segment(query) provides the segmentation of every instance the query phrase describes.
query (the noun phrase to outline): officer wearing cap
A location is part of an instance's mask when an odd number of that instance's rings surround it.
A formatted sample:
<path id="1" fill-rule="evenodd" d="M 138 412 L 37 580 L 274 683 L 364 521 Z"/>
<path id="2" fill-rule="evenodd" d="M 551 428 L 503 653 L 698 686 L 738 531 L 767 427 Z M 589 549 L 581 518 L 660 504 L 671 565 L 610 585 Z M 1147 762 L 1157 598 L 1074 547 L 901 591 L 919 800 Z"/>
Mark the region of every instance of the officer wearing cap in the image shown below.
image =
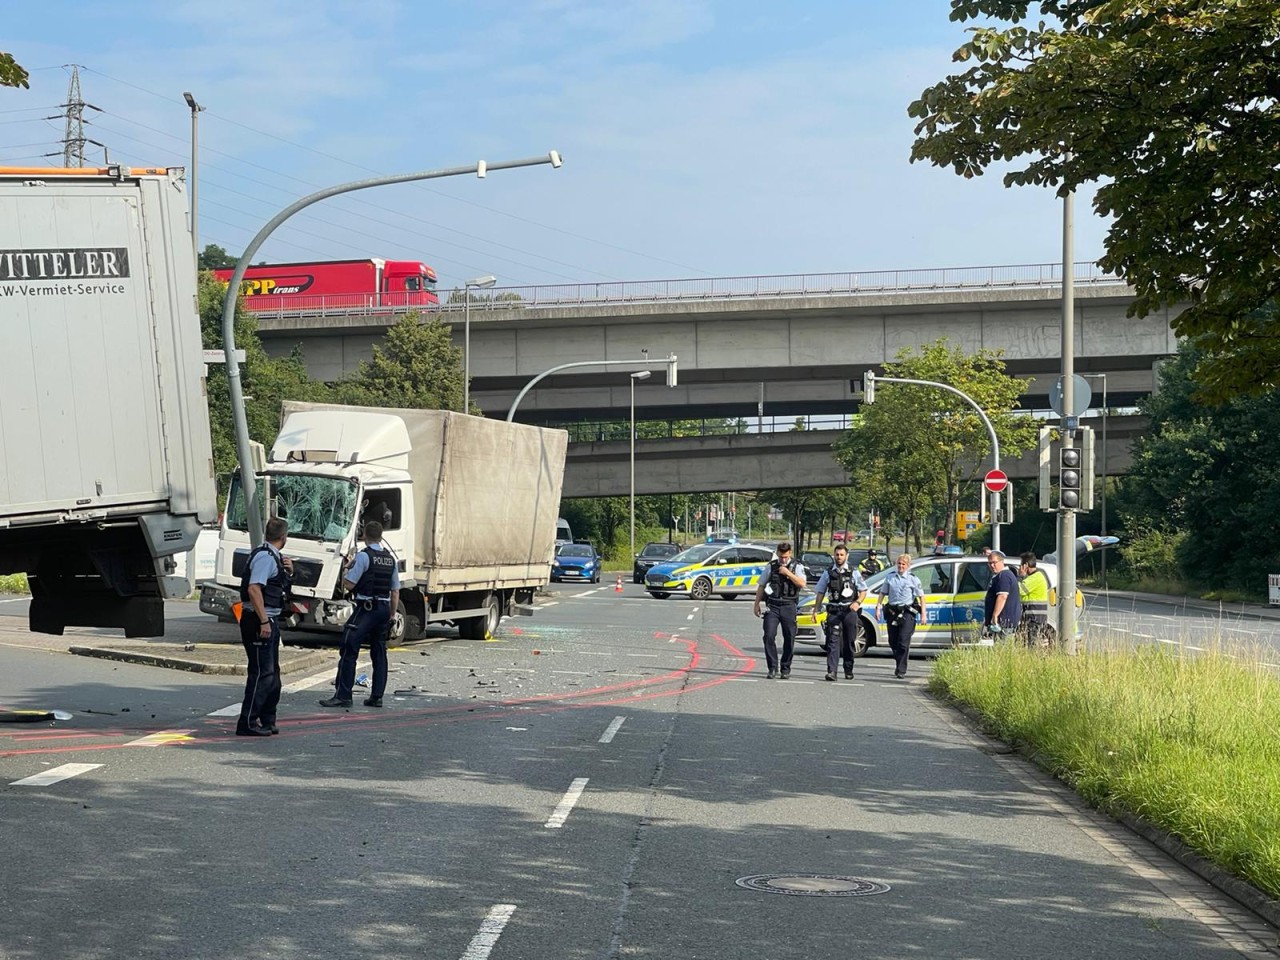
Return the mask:
<path id="1" fill-rule="evenodd" d="M 1006 555 L 1001 551 L 992 549 L 986 556 L 992 575 L 984 601 L 984 632 L 999 635 L 1005 631 L 1017 629 L 1022 617 L 1018 577 L 1006 565 Z"/>
<path id="2" fill-rule="evenodd" d="M 895 677 L 901 679 L 906 677 L 911 641 L 916 624 L 925 617 L 924 593 L 922 584 L 917 576 L 908 571 L 912 557 L 904 552 L 896 560 L 896 570 L 890 571 L 877 589 L 879 595 L 878 614 L 884 611 L 889 644 L 895 659 Z"/>
<path id="3" fill-rule="evenodd" d="M 870 548 L 866 556 L 858 566 L 858 572 L 864 577 L 870 577 L 884 569 L 884 565 L 878 556 L 877 552 L 874 548 Z"/>
<path id="4" fill-rule="evenodd" d="M 365 523 L 363 535 L 366 546 L 357 555 L 344 577 L 344 587 L 354 594 L 355 610 L 345 627 L 335 693 L 333 697 L 320 701 L 320 706 L 349 708 L 352 704 L 356 664 L 362 644 L 370 645 L 373 676 L 370 697 L 363 701 L 366 706 L 381 707 L 388 674 L 386 644 L 391 621 L 398 607 L 400 583 L 397 559 L 392 551 L 381 542 L 383 530 L 379 522 L 370 520 Z"/>
<path id="5" fill-rule="evenodd" d="M 792 545 L 788 542 L 778 543 L 775 558 L 771 560 L 767 572 L 761 577 L 753 606 L 753 616 L 762 617 L 761 604 L 766 602 L 767 610 L 763 615 L 764 643 L 769 680 L 778 677 L 785 680 L 790 677 L 797 626 L 796 600 L 806 583 L 804 567 L 792 558 Z M 780 626 L 783 634 L 783 648 L 780 660 L 775 639 Z"/>
<path id="6" fill-rule="evenodd" d="M 858 571 L 852 568 L 848 562 L 848 550 L 843 544 L 834 547 L 834 562 L 831 568 L 823 572 L 816 586 L 815 610 L 820 609 L 824 596 L 828 598 L 825 626 L 827 643 L 827 672 L 824 680 L 835 681 L 837 663 L 843 657 L 846 679 L 853 679 L 854 657 L 854 643 L 859 629 L 861 605 L 867 593 L 867 584 Z M 840 642 L 836 642 L 836 632 L 840 634 Z"/>

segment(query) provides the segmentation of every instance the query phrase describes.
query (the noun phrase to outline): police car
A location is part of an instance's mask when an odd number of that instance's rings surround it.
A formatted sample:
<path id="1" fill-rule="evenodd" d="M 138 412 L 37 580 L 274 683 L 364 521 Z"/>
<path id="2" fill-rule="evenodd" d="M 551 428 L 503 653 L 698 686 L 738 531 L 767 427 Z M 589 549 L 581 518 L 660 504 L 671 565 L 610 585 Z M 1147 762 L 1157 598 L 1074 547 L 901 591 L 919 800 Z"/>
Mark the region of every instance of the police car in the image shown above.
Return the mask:
<path id="1" fill-rule="evenodd" d="M 985 597 L 992 575 L 985 556 L 925 556 L 912 562 L 909 570 L 920 579 L 924 591 L 925 621 L 916 625 L 911 644 L 912 651 L 940 650 L 962 645 L 991 645 L 991 638 L 982 636 Z M 877 589 L 891 571 L 885 570 L 867 578 L 868 592 L 861 616 L 862 629 L 855 645 L 855 655 L 862 656 L 868 646 L 889 647 L 883 610 L 877 611 Z M 823 610 L 814 610 L 815 593 L 809 590 L 798 599 L 797 642 L 812 644 L 824 644 L 825 602 Z M 1052 591 L 1057 592 L 1058 565 L 1041 561 L 1036 568 L 1045 571 Z M 1077 591 L 1076 604 L 1078 611 L 1083 608 L 1083 594 Z M 1016 570 L 1017 558 L 1012 556 L 1008 562 Z"/>
<path id="2" fill-rule="evenodd" d="M 767 570 L 774 551 L 771 545 L 740 543 L 704 543 L 688 548 L 669 560 L 652 567 L 645 575 L 644 585 L 647 592 L 655 598 L 664 599 L 676 594 L 684 594 L 702 601 L 713 595 L 728 598 L 744 594 L 755 595 L 761 575 Z"/>

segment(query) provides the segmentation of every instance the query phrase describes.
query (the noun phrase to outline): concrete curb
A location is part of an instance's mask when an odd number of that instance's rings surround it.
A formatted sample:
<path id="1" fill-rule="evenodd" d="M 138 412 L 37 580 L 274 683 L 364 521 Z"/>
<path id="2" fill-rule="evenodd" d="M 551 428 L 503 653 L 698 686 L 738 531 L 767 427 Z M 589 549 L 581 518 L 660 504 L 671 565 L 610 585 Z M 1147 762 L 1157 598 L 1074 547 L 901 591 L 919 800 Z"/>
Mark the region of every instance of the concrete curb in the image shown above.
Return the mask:
<path id="1" fill-rule="evenodd" d="M 135 663 L 213 675 L 245 676 L 246 664 L 218 664 L 148 653 L 140 650 L 136 651 L 109 648 L 72 646 L 67 650 L 73 654 L 130 663 Z M 324 652 L 318 652 L 298 657 L 281 657 L 281 673 L 287 673 L 308 668 L 325 663 L 329 658 Z"/>
<path id="2" fill-rule="evenodd" d="M 926 686 L 925 693 L 941 705 L 951 708 L 964 717 L 982 737 L 1005 744 L 1011 753 L 1015 752 L 1042 770 L 1092 809 L 1114 820 L 1145 839 L 1219 890 L 1280 930 L 1280 902 L 1199 854 L 1174 835 L 1128 811 L 1113 813 L 1093 806 L 1068 783 L 1062 779 L 1044 756 L 1022 744 L 1012 744 L 988 732 L 985 727 L 983 715 L 975 708 L 933 691 Z"/>

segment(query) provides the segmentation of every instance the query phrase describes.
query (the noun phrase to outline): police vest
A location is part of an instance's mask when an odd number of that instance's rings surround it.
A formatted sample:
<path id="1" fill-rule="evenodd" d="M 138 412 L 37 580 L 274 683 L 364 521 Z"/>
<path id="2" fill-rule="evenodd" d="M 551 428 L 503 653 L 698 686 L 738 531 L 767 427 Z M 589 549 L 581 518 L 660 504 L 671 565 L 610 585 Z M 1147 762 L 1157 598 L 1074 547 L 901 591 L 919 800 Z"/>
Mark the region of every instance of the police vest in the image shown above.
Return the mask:
<path id="1" fill-rule="evenodd" d="M 362 552 L 368 559 L 368 565 L 355 587 L 355 596 L 383 600 L 389 598 L 398 561 L 389 549 L 375 550 L 367 546 Z"/>
<path id="2" fill-rule="evenodd" d="M 782 575 L 781 567 L 777 570 L 771 572 L 768 583 L 772 590 L 770 599 L 785 601 L 793 600 L 799 595 L 799 587 L 791 580 Z M 789 560 L 784 564 L 785 568 L 794 572 L 795 568 L 795 560 Z"/>
<path id="3" fill-rule="evenodd" d="M 828 581 L 826 594 L 827 604 L 835 606 L 848 606 L 856 601 L 858 592 L 853 583 L 853 574 L 851 570 L 841 570 L 833 566 L 828 572 Z M 847 587 L 851 591 L 847 597 L 844 592 Z"/>
<path id="4" fill-rule="evenodd" d="M 1035 569 L 1020 584 L 1020 598 L 1022 603 L 1024 616 L 1047 617 L 1048 613 L 1050 588 L 1047 574 L 1043 570 Z"/>
<path id="5" fill-rule="evenodd" d="M 253 562 L 257 555 L 264 551 L 270 552 L 276 564 L 276 571 L 262 586 L 264 608 L 268 610 L 283 610 L 289 585 L 289 579 L 275 552 L 264 543 L 251 551 L 248 557 L 242 574 L 240 586 L 240 598 L 243 603 L 250 603 L 248 590 Z"/>

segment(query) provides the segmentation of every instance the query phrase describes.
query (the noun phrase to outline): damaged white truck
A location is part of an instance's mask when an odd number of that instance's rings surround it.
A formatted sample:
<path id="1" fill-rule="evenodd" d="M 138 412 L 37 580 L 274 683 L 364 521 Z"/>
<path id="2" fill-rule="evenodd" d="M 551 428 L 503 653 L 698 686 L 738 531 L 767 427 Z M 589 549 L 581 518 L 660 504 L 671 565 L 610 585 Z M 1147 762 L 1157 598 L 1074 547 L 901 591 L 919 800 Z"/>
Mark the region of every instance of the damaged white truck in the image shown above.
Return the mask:
<path id="1" fill-rule="evenodd" d="M 391 625 L 391 643 L 421 638 L 429 624 L 456 625 L 464 639 L 492 638 L 502 617 L 527 610 L 536 589 L 547 582 L 553 554 L 567 443 L 566 432 L 442 411 L 358 407 L 287 402 L 280 432 L 263 464 L 256 465 L 260 502 L 289 524 L 285 555 L 293 559 L 292 599 L 283 617 L 284 627 L 340 630 L 354 609 L 342 590 L 342 575 L 359 542 L 364 523 L 374 519 L 384 526 L 383 541 L 398 557 L 401 582 L 399 612 Z M 237 478 L 232 482 L 220 536 L 215 581 L 201 586 L 200 609 L 229 620 L 250 546 L 245 504 Z"/>

